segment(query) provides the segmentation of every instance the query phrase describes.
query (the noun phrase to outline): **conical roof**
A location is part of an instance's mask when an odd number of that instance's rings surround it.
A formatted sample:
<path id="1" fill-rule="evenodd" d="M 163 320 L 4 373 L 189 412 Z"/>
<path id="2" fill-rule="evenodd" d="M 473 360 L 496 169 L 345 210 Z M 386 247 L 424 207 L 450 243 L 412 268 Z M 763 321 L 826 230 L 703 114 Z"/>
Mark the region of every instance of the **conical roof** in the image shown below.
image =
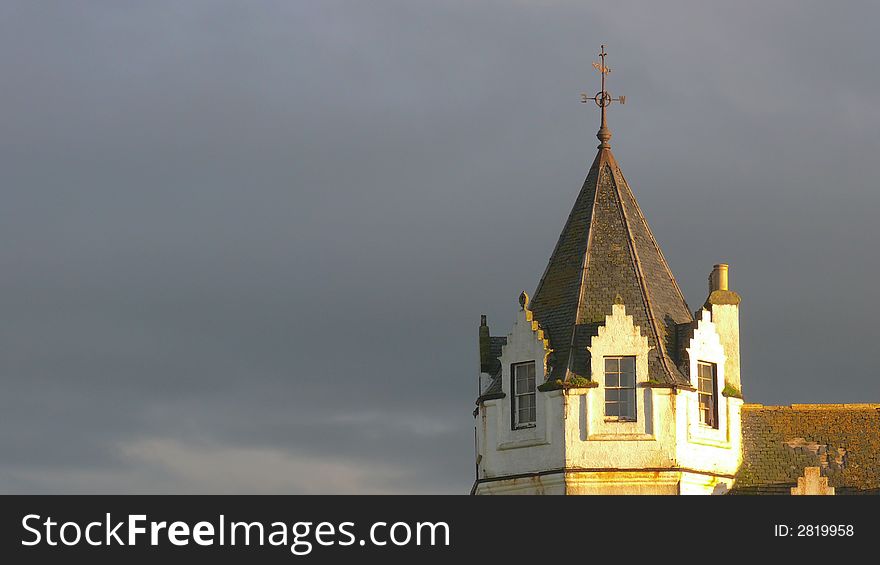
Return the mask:
<path id="1" fill-rule="evenodd" d="M 615 303 L 622 303 L 652 347 L 649 357 L 649 378 L 670 385 L 689 385 L 675 364 L 677 325 L 694 321 L 692 315 L 668 265 L 605 139 L 601 145 L 529 306 L 535 318 L 548 335 L 552 350 L 550 380 L 567 380 L 574 376 L 591 379 L 589 344 Z"/>

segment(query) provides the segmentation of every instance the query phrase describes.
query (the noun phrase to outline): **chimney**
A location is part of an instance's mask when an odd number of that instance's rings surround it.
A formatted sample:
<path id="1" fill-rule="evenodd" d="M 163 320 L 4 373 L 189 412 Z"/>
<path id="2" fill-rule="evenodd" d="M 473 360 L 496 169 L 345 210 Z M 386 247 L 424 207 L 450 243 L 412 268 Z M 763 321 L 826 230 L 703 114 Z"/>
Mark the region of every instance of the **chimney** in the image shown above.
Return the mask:
<path id="1" fill-rule="evenodd" d="M 722 264 L 715 264 L 712 272 L 709 277 L 709 287 L 710 293 L 718 290 L 725 291 L 729 290 L 728 285 L 728 276 L 729 268 L 728 264 L 720 263 Z"/>
<path id="2" fill-rule="evenodd" d="M 709 278 L 709 295 L 703 307 L 711 312 L 711 318 L 718 334 L 726 356 L 725 365 L 725 387 L 734 394 L 741 395 L 739 322 L 739 312 L 740 296 L 735 292 L 730 290 L 728 282 L 729 268 L 727 263 L 715 264 Z"/>
<path id="3" fill-rule="evenodd" d="M 481 315 L 479 330 L 479 346 L 481 369 L 482 372 L 487 372 L 491 361 L 490 356 L 490 330 L 487 323 L 487 315 Z"/>

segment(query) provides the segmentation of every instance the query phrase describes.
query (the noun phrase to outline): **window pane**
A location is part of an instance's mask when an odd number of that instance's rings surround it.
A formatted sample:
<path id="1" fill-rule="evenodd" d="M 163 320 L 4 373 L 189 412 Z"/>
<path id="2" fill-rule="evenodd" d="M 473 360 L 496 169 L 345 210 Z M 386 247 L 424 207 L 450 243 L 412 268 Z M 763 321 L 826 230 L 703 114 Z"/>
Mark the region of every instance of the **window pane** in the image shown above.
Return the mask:
<path id="1" fill-rule="evenodd" d="M 535 363 L 521 363 L 513 366 L 514 380 L 514 394 L 521 394 L 531 392 L 535 390 L 535 385 L 534 381 L 535 373 Z"/>
<path id="2" fill-rule="evenodd" d="M 514 425 L 518 426 L 531 424 L 535 422 L 536 404 L 535 392 L 536 388 L 535 377 L 535 362 L 513 364 L 511 368 L 513 393 L 511 400 L 511 406 L 514 417 Z"/>
<path id="3" fill-rule="evenodd" d="M 612 372 L 619 372 L 619 358 L 607 357 L 605 359 L 605 373 Z"/>
<path id="4" fill-rule="evenodd" d="M 517 425 L 533 423 L 536 421 L 536 399 L 534 394 L 529 394 L 516 397 L 516 403 L 515 412 Z"/>
<path id="5" fill-rule="evenodd" d="M 700 416 L 701 423 L 717 428 L 716 407 L 716 400 L 718 392 L 716 381 L 716 365 L 712 363 L 699 362 L 698 371 L 699 369 L 699 384 L 698 389 Z"/>
<path id="6" fill-rule="evenodd" d="M 711 364 L 704 363 L 700 362 L 698 367 L 699 367 L 698 373 L 699 377 L 708 379 L 712 378 L 713 374 L 713 368 Z"/>
<path id="7" fill-rule="evenodd" d="M 605 357 L 605 415 L 611 417 L 617 417 L 621 419 L 635 419 L 635 356 L 625 356 L 621 357 Z"/>

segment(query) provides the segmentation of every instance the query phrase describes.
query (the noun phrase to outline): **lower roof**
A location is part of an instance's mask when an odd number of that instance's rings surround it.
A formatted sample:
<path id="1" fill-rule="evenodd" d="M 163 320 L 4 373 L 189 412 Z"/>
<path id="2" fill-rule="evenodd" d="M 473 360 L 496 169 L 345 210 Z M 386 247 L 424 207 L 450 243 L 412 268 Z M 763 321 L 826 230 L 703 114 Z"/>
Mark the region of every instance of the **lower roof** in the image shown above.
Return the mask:
<path id="1" fill-rule="evenodd" d="M 790 406 L 766 406 L 758 404 L 745 404 L 742 409 L 743 462 L 731 494 L 790 494 L 790 488 L 797 485 L 797 478 L 803 476 L 805 467 L 818 467 L 838 494 L 880 494 L 880 404 L 794 404 Z"/>

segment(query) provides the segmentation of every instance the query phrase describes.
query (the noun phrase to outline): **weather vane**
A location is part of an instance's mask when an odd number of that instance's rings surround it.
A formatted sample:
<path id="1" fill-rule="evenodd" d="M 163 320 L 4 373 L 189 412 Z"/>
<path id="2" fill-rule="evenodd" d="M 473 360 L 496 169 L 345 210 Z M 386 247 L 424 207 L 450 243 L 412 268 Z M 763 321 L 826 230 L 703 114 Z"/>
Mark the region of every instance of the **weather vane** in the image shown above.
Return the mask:
<path id="1" fill-rule="evenodd" d="M 613 102 L 618 102 L 625 105 L 626 96 L 620 96 L 614 99 L 605 87 L 605 76 L 611 72 L 611 68 L 607 67 L 605 63 L 605 58 L 607 54 L 605 51 L 605 45 L 603 44 L 599 53 L 600 63 L 593 62 L 593 67 L 601 73 L 601 90 L 595 96 L 590 97 L 585 93 L 581 93 L 581 102 L 586 103 L 592 99 L 601 110 L 601 125 L 597 137 L 601 142 L 599 148 L 609 148 L 610 144 L 608 142 L 611 137 L 611 133 L 607 126 L 606 119 L 606 107 Z"/>

